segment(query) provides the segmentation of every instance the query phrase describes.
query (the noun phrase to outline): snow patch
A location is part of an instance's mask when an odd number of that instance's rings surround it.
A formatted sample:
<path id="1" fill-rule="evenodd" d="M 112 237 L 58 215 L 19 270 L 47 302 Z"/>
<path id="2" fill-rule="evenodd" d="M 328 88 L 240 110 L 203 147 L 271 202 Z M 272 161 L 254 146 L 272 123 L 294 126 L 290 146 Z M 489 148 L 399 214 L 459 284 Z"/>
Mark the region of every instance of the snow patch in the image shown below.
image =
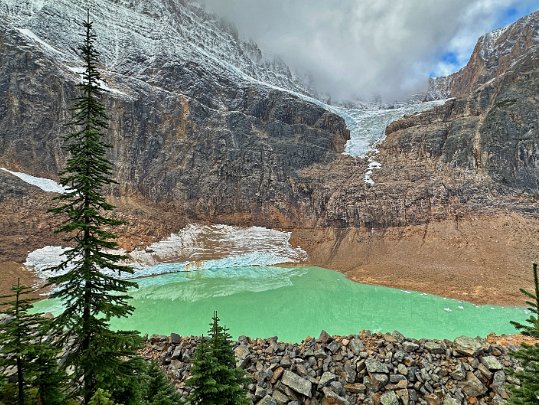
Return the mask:
<path id="1" fill-rule="evenodd" d="M 127 96 L 127 94 L 117 89 L 112 88 L 107 85 L 105 81 L 101 80 L 97 80 L 97 84 L 99 88 L 105 91 L 120 95 Z M 68 67 L 69 70 L 73 72 L 78 74 L 80 77 L 80 83 L 85 83 L 84 80 L 83 75 L 86 69 L 82 67 Z"/>
<path id="2" fill-rule="evenodd" d="M 63 194 L 69 191 L 64 187 L 55 181 L 51 179 L 37 177 L 27 174 L 19 172 L 11 171 L 5 168 L 0 167 L 0 169 L 13 175 L 19 178 L 27 183 L 35 186 L 46 192 L 51 192 Z"/>
<path id="3" fill-rule="evenodd" d="M 252 263 L 257 265 L 272 264 L 287 262 L 298 262 L 306 259 L 307 255 L 302 249 L 292 247 L 289 243 L 291 233 L 260 227 L 250 227 L 246 228 L 224 225 L 206 225 L 190 224 L 177 233 L 162 241 L 152 244 L 143 250 L 137 249 L 129 254 L 130 258 L 139 267 L 146 266 L 165 261 L 175 261 L 198 262 L 210 258 L 229 258 L 231 263 L 227 267 L 234 265 L 233 258 L 242 257 L 238 265 L 249 265 L 244 261 L 245 255 L 255 253 L 264 258 L 258 262 L 248 259 Z"/>
<path id="4" fill-rule="evenodd" d="M 38 43 L 45 49 L 51 51 L 60 55 L 64 55 L 64 53 L 58 50 L 40 38 L 34 33 L 31 30 L 23 28 L 17 28 L 18 31 L 27 37 Z"/>
<path id="5" fill-rule="evenodd" d="M 367 185 L 372 186 L 376 185 L 373 179 L 372 180 L 373 170 L 377 170 L 381 169 L 382 166 L 380 162 L 375 161 L 372 157 L 369 157 L 368 160 L 369 164 L 368 165 L 367 170 L 364 175 L 364 181 Z"/>
<path id="6" fill-rule="evenodd" d="M 303 261 L 307 258 L 307 254 L 302 249 L 292 247 L 289 242 L 291 233 L 259 227 L 243 228 L 225 225 L 200 225 L 190 224 L 180 232 L 162 241 L 153 244 L 143 250 L 136 250 L 127 254 L 129 264 L 133 265 L 135 270 L 133 274 L 126 273 L 121 276 L 127 278 L 134 278 L 161 274 L 199 270 L 222 269 L 230 269 L 247 266 L 264 266 Z M 58 265 L 65 260 L 64 254 L 67 248 L 55 246 L 48 246 L 31 252 L 28 256 L 25 265 L 33 270 L 40 278 L 44 279 L 60 273 L 52 272 L 50 268 Z M 126 254 L 122 251 L 114 251 L 118 254 Z"/>

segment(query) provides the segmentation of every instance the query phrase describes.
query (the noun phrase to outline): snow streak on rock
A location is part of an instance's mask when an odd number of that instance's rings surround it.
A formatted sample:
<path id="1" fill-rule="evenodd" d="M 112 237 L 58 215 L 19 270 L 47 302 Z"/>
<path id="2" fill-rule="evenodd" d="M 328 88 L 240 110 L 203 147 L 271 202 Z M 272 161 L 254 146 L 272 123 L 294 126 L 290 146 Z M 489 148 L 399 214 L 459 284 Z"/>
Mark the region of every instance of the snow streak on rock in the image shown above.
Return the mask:
<path id="1" fill-rule="evenodd" d="M 19 178 L 27 183 L 35 186 L 46 192 L 62 193 L 66 193 L 67 191 L 64 187 L 53 180 L 45 178 L 37 177 L 27 174 L 19 172 L 11 171 L 5 168 L 0 168 L 0 170 L 3 170 Z"/>

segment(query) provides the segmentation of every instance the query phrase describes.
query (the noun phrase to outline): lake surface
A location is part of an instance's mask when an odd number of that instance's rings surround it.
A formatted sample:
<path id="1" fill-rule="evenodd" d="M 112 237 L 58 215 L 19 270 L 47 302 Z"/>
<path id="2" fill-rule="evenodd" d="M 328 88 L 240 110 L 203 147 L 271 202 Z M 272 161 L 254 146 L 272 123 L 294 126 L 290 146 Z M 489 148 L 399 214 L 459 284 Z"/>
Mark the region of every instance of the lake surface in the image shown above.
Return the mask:
<path id="1" fill-rule="evenodd" d="M 278 336 L 281 341 L 299 342 L 307 336 L 318 336 L 322 329 L 334 335 L 355 334 L 364 329 L 386 332 L 397 330 L 407 336 L 415 338 L 454 338 L 461 335 L 484 336 L 491 332 L 502 333 L 515 333 L 510 320 L 522 321 L 528 316 L 527 309 L 515 307 L 481 306 L 421 293 L 355 283 L 347 279 L 340 273 L 316 267 L 245 266 L 232 268 L 221 268 L 166 274 L 137 280 L 140 288 L 132 292 L 132 303 L 136 309 L 131 318 L 112 321 L 112 326 L 121 329 L 136 329 L 142 333 L 194 335 L 206 334 L 214 310 L 218 311 L 223 324 L 229 328 L 232 336 L 268 337 Z M 58 301 L 44 300 L 35 305 L 37 310 L 57 313 L 62 309 Z"/>

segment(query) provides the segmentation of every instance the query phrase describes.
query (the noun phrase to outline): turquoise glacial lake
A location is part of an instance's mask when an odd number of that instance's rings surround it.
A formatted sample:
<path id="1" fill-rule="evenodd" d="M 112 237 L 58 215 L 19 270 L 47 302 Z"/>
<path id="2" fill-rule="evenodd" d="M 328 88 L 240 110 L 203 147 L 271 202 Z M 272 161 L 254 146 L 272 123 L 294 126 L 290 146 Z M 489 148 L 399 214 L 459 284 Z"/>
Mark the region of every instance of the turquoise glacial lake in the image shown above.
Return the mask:
<path id="1" fill-rule="evenodd" d="M 299 342 L 307 336 L 318 336 L 322 329 L 334 335 L 355 334 L 364 329 L 379 332 L 390 332 L 396 330 L 409 337 L 451 339 L 463 335 L 484 337 L 492 331 L 498 334 L 515 332 L 509 320 L 524 321 L 528 316 L 527 309 L 518 307 L 482 306 L 422 293 L 356 283 L 347 279 L 343 274 L 317 267 L 294 267 L 253 266 L 249 267 L 218 268 L 186 272 L 179 272 L 138 279 L 139 289 L 131 292 L 135 312 L 130 318 L 113 320 L 112 327 L 120 329 L 135 329 L 144 334 L 167 334 L 174 332 L 184 335 L 205 335 L 214 310 L 218 311 L 223 324 L 229 328 L 232 336 L 268 337 L 278 336 L 280 341 Z M 60 302 L 48 299 L 34 305 L 38 311 L 58 313 L 61 309 Z"/>

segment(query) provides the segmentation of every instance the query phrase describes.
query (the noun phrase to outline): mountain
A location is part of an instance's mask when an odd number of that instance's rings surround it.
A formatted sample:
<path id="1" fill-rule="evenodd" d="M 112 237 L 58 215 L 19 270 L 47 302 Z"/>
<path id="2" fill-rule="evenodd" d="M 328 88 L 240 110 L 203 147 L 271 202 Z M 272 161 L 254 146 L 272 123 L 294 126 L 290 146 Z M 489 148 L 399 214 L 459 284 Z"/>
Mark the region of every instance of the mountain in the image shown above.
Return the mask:
<path id="1" fill-rule="evenodd" d="M 468 64 L 457 72 L 449 76 L 436 78 L 430 80 L 426 98 L 428 100 L 452 97 L 462 97 L 470 94 L 481 86 L 489 84 L 490 81 L 499 79 L 507 72 L 513 69 L 520 59 L 537 52 L 539 45 L 539 12 L 535 12 L 518 20 L 512 25 L 498 29 L 479 38 Z"/>
<path id="2" fill-rule="evenodd" d="M 313 264 L 351 271 L 349 277 L 407 288 L 417 282 L 417 274 L 428 273 L 432 279 L 425 289 L 434 292 L 440 285 L 497 268 L 526 268 L 539 246 L 534 231 L 538 226 L 539 146 L 537 91 L 539 87 L 538 12 L 521 20 L 503 31 L 481 37 L 467 66 L 453 76 L 433 82 L 429 98 L 452 96 L 451 100 L 397 105 L 393 108 L 371 105 L 346 107 L 328 105 L 298 76 L 281 63 L 266 62 L 255 44 L 241 42 L 233 28 L 189 1 L 96 0 L 94 18 L 102 61 L 104 100 L 111 119 L 107 135 L 119 185 L 107 191 L 131 226 L 122 231 L 126 248 L 158 239 L 193 221 L 293 229 L 294 240 L 308 251 Z M 66 158 L 60 146 L 82 64 L 75 52 L 85 11 L 75 0 L 17 2 L 4 0 L 0 6 L 0 85 L 0 123 L 0 166 L 55 179 Z M 0 207 L 6 224 L 22 223 L 15 235 L 10 226 L 0 227 L 0 239 L 9 242 L 0 260 L 18 260 L 27 250 L 57 239 L 45 236 L 48 217 L 30 208 L 47 206 L 48 197 L 12 178 L 1 196 Z M 503 250 L 493 243 L 501 229 L 511 244 Z M 497 270 L 490 282 L 495 286 L 505 276 Z M 385 271 L 403 273 L 389 284 Z M 443 262 L 444 271 L 431 274 Z"/>
<path id="3" fill-rule="evenodd" d="M 212 212 L 225 215 L 252 211 L 259 220 L 270 217 L 275 208 L 273 201 L 290 201 L 292 181 L 298 170 L 317 162 L 327 162 L 341 154 L 349 135 L 343 120 L 329 111 L 298 96 L 303 90 L 291 75 L 287 75 L 274 64 L 263 63 L 255 46 L 240 42 L 228 28 L 190 2 L 156 0 L 151 2 L 97 1 L 95 17 L 107 93 L 105 101 L 111 116 L 110 141 L 115 147 L 112 158 L 117 166 L 116 178 L 122 186 L 116 193 L 139 195 L 147 201 L 175 204 L 182 209 L 181 215 L 194 219 Z M 21 4 L 9 1 L 1 3 L 0 14 L 7 23 L 0 30 L 0 52 L 4 57 L 0 67 L 0 93 L 7 102 L 0 116 L 0 131 L 4 134 L 0 150 L 0 158 L 6 164 L 48 177 L 56 177 L 65 157 L 59 146 L 67 116 L 68 104 L 75 94 L 81 63 L 73 53 L 80 39 L 78 22 L 86 13 L 75 0 L 42 3 L 38 0 Z M 288 91 L 281 90 L 276 84 L 288 86 Z"/>

